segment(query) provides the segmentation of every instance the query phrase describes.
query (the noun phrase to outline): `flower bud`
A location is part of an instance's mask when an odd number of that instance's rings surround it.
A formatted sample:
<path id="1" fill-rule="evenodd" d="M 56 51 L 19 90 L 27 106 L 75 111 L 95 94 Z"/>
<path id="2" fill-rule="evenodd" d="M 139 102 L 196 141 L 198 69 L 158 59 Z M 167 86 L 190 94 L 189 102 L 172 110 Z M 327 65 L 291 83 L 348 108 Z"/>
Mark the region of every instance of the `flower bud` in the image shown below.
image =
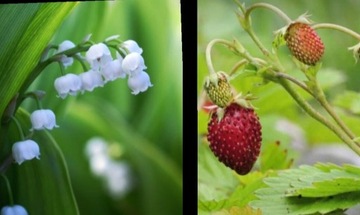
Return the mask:
<path id="1" fill-rule="evenodd" d="M 58 47 L 57 53 L 62 52 L 75 47 L 75 44 L 72 42 L 68 40 L 63 41 L 60 45 L 59 43 L 59 49 Z M 67 57 L 66 55 L 62 55 L 61 57 L 61 61 L 65 68 L 72 65 L 73 63 L 73 58 L 71 57 Z"/>
<path id="2" fill-rule="evenodd" d="M 143 51 L 142 48 L 140 48 L 136 41 L 132 40 L 126 40 L 128 41 L 124 41 L 121 45 L 121 47 L 123 47 L 127 49 L 130 53 L 134 53 L 135 52 L 139 54 L 142 54 Z"/>

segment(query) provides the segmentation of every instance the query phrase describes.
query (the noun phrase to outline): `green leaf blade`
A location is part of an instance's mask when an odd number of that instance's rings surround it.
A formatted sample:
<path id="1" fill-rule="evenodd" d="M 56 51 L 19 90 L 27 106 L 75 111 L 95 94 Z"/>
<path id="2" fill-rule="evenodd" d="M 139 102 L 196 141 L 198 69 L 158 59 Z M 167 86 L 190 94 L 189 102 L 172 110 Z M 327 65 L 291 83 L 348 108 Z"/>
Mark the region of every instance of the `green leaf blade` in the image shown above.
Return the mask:
<path id="1" fill-rule="evenodd" d="M 30 74 L 32 70 L 37 64 L 44 49 L 47 45 L 60 24 L 65 17 L 77 3 L 73 2 L 65 3 L 53 3 L 31 4 L 11 4 L 2 7 L 4 14 L 2 17 L 3 26 L 0 30 L 0 34 L 4 41 L 0 43 L 0 47 L 2 51 L 0 58 L 0 91 L 3 101 L 0 105 L 0 113 L 3 113 L 6 106 L 13 96 L 22 88 L 24 90 L 30 85 L 32 81 L 38 74 Z M 12 34 L 8 35 L 10 31 Z"/>

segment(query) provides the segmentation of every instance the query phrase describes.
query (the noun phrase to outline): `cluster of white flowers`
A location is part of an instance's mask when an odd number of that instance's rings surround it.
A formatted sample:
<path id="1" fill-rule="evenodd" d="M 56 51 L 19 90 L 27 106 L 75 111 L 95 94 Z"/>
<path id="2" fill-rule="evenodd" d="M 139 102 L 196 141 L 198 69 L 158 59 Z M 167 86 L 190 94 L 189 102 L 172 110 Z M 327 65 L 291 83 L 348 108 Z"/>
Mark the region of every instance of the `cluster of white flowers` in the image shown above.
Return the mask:
<path id="1" fill-rule="evenodd" d="M 120 44 L 119 49 L 126 53 L 124 59 L 119 52 L 116 52 L 116 57 L 114 60 L 107 45 L 103 43 L 93 44 L 88 50 L 85 55 L 86 60 L 90 66 L 89 70 L 78 75 L 69 73 L 56 79 L 54 85 L 59 97 L 64 99 L 68 95 L 76 96 L 78 92 L 92 91 L 98 87 L 103 87 L 107 82 L 115 80 L 119 78 L 123 79 L 128 75 L 128 85 L 134 95 L 145 91 L 152 86 L 149 75 L 144 71 L 146 68 L 143 57 L 141 55 L 143 51 L 134 40 L 128 40 Z M 76 47 L 71 41 L 67 40 L 59 45 L 58 53 Z M 73 63 L 73 59 L 64 55 L 61 59 L 61 61 L 65 68 Z"/>
<path id="2" fill-rule="evenodd" d="M 144 71 L 147 69 L 142 54 L 143 51 L 134 40 L 128 40 L 116 46 L 116 58 L 112 57 L 109 47 L 115 48 L 111 45 L 107 45 L 109 41 L 116 40 L 118 36 L 113 36 L 106 39 L 104 43 L 100 43 L 90 46 L 84 57 L 80 53 L 70 56 L 61 53 L 76 47 L 74 43 L 68 40 L 64 41 L 59 45 L 55 54 L 62 65 L 62 69 L 65 69 L 73 64 L 74 58 L 79 59 L 82 63 L 87 62 L 90 66 L 89 70 L 79 74 L 69 73 L 55 79 L 54 85 L 59 97 L 63 99 L 70 95 L 74 96 L 80 92 L 91 91 L 98 87 L 102 87 L 108 82 L 128 77 L 128 85 L 134 95 L 138 94 L 145 91 L 152 86 L 149 75 Z M 131 185 L 129 177 L 129 168 L 126 163 L 117 161 L 111 159 L 107 152 L 107 143 L 100 139 L 93 139 L 89 141 L 87 148 L 87 154 L 90 160 L 91 168 L 96 175 L 104 179 L 111 194 L 116 197 L 122 196 L 130 189 Z M 20 165 L 24 162 L 35 158 L 40 159 L 40 146 L 33 140 L 23 137 L 22 141 L 15 142 L 12 147 L 12 156 L 15 162 Z M 45 129 L 50 130 L 59 127 L 56 123 L 56 117 L 53 111 L 49 109 L 42 109 L 39 104 L 39 109 L 32 112 L 30 118 L 32 126 L 29 131 L 41 130 Z M 12 205 L 1 208 L 1 215 L 28 215 L 27 211 L 21 205 Z M 14 119 L 18 125 L 21 134 L 22 131 L 15 117 Z M 38 100 L 42 97 L 40 93 L 37 97 Z"/>
<path id="3" fill-rule="evenodd" d="M 87 142 L 86 146 L 85 151 L 90 163 L 91 170 L 96 176 L 100 177 L 104 181 L 109 192 L 114 198 L 119 198 L 123 196 L 131 189 L 132 185 L 130 178 L 130 171 L 129 167 L 125 162 L 112 159 L 109 155 L 109 146 L 107 142 L 101 138 L 97 137 L 94 137 Z"/>

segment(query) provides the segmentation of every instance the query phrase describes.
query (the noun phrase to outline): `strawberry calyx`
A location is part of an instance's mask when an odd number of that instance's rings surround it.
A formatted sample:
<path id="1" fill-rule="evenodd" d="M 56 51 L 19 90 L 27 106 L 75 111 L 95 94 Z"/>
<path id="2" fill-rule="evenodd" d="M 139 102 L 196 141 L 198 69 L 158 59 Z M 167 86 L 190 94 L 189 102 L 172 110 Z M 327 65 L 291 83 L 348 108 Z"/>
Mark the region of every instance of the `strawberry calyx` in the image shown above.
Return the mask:
<path id="1" fill-rule="evenodd" d="M 213 103 L 219 107 L 226 107 L 233 99 L 232 87 L 231 86 L 229 82 L 229 78 L 227 74 L 224 72 L 220 71 L 220 72 L 215 73 L 208 76 L 205 80 L 204 88 L 209 98 Z"/>

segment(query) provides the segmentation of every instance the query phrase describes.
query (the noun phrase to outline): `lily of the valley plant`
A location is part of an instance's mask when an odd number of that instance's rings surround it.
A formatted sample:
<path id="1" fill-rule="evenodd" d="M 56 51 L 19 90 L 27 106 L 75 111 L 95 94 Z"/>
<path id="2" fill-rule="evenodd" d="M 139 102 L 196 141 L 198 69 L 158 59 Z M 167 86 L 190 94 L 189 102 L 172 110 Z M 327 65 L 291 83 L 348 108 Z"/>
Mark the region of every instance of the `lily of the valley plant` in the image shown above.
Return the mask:
<path id="1" fill-rule="evenodd" d="M 153 86 L 146 70 L 145 62 L 142 56 L 143 49 L 133 40 L 128 40 L 124 41 L 120 40 L 118 35 L 112 36 L 99 43 L 92 42 L 89 35 L 80 43 L 76 45 L 71 40 L 66 40 L 58 45 L 49 45 L 45 50 L 38 64 L 34 69 L 17 94 L 12 100 L 8 106 L 2 117 L 2 124 L 15 123 L 19 133 L 20 139 L 12 145 L 12 151 L 4 162 L 0 167 L 0 173 L 6 182 L 7 180 L 5 173 L 8 168 L 14 163 L 20 165 L 35 158 L 41 160 L 41 143 L 38 143 L 31 139 L 33 133 L 43 129 L 50 130 L 60 127 L 56 122 L 56 115 L 52 110 L 42 108 L 41 99 L 45 96 L 45 92 L 41 91 L 27 92 L 28 88 L 31 84 L 46 67 L 52 63 L 58 63 L 61 69 L 61 73 L 54 81 L 54 91 L 46 92 L 52 96 L 56 96 L 63 100 L 68 96 L 75 96 L 80 93 L 91 92 L 99 87 L 103 87 L 108 82 L 127 78 L 127 82 L 132 94 L 136 95 L 147 90 L 148 88 Z M 23 128 L 16 117 L 16 112 L 22 101 L 28 97 L 35 99 L 38 109 L 32 111 L 30 116 L 31 128 Z M 14 204 L 10 185 L 7 182 L 7 186 L 10 199 L 9 206 L 2 207 L 1 215 L 27 215 L 26 209 L 20 205 Z M 83 71 L 72 71 L 71 67 L 75 61 L 77 61 L 82 65 Z"/>

